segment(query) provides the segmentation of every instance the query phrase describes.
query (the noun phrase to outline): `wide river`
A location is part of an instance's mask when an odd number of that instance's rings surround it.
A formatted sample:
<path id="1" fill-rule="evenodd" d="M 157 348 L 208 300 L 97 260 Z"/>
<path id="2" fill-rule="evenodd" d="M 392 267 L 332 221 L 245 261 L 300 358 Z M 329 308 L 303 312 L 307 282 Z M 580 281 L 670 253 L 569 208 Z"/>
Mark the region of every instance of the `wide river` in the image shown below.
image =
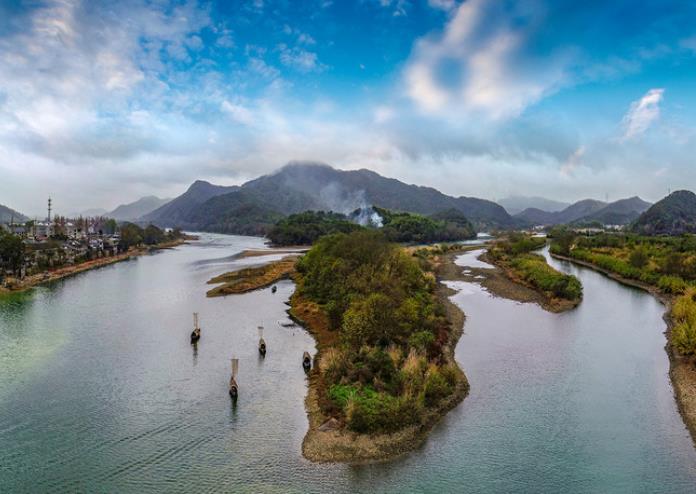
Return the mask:
<path id="1" fill-rule="evenodd" d="M 468 314 L 464 332 L 455 354 L 471 383 L 471 394 L 445 418 L 419 450 L 390 463 L 360 466 L 311 464 L 299 453 L 307 422 L 303 404 L 307 382 L 300 363 L 303 350 L 315 351 L 312 339 L 300 328 L 284 327 L 286 303 L 293 289 L 291 282 L 281 282 L 277 293 L 266 290 L 226 298 L 206 299 L 206 281 L 212 276 L 259 259 L 236 259 L 233 254 L 247 248 L 263 247 L 260 238 L 204 235 L 199 242 L 92 271 L 24 294 L 0 298 L 0 492 L 255 492 L 436 492 L 696 492 L 696 451 L 677 410 L 669 380 L 662 306 L 648 294 L 621 285 L 590 270 L 550 261 L 559 269 L 576 274 L 584 284 L 585 299 L 577 309 L 561 315 L 547 313 L 535 305 L 495 298 L 474 283 L 455 283 L 453 300 Z M 232 356 L 240 358 L 240 399 L 234 407 L 226 390 Z M 195 352 L 188 341 L 194 310 L 200 313 L 203 336 Z M 256 348 L 258 326 L 263 324 L 269 349 L 265 360 L 259 359 Z M 460 256 L 461 265 L 476 264 L 476 252 Z"/>

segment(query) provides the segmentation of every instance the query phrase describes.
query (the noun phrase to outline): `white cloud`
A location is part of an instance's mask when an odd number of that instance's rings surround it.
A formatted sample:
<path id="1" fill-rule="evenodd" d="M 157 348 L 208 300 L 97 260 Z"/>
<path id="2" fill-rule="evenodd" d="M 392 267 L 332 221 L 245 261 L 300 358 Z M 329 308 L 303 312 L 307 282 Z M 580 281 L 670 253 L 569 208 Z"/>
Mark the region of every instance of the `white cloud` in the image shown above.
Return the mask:
<path id="1" fill-rule="evenodd" d="M 236 121 L 242 124 L 247 125 L 252 125 L 254 122 L 254 118 L 253 114 L 249 109 L 244 106 L 237 104 L 231 103 L 226 100 L 222 102 L 221 109 L 227 113 Z"/>
<path id="2" fill-rule="evenodd" d="M 381 105 L 375 109 L 374 114 L 374 119 L 375 123 L 380 124 L 388 122 L 394 118 L 396 114 L 395 109 L 389 106 Z"/>
<path id="3" fill-rule="evenodd" d="M 291 48 L 284 44 L 277 45 L 280 53 L 280 62 L 287 66 L 292 67 L 302 72 L 319 72 L 324 70 L 327 67 L 319 62 L 317 54 L 309 51 L 302 48 L 296 47 Z"/>
<path id="4" fill-rule="evenodd" d="M 433 8 L 440 9 L 445 11 L 449 11 L 453 9 L 456 5 L 456 0 L 428 0 L 428 5 Z"/>
<path id="5" fill-rule="evenodd" d="M 407 8 L 409 4 L 408 0 L 378 0 L 379 5 L 384 8 L 388 8 L 392 9 L 392 15 L 395 17 L 407 16 Z"/>
<path id="6" fill-rule="evenodd" d="M 578 147 L 568 158 L 562 166 L 560 170 L 562 175 L 568 176 L 573 174 L 577 167 L 582 164 L 582 160 L 586 152 L 586 148 L 584 145 Z"/>
<path id="7" fill-rule="evenodd" d="M 423 111 L 439 114 L 453 114 L 461 119 L 463 111 L 494 119 L 501 119 L 518 116 L 529 106 L 558 89 L 565 82 L 568 57 L 563 53 L 552 53 L 542 59 L 536 59 L 524 53 L 531 34 L 532 26 L 539 21 L 540 13 L 532 11 L 508 11 L 495 2 L 483 0 L 468 0 L 459 6 L 439 38 L 423 38 L 418 42 L 405 71 L 406 92 Z"/>
<path id="8" fill-rule="evenodd" d="M 652 88 L 641 99 L 633 102 L 630 107 L 622 122 L 624 129 L 622 140 L 629 140 L 641 135 L 660 117 L 660 104 L 663 98 L 664 89 L 660 88 Z"/>

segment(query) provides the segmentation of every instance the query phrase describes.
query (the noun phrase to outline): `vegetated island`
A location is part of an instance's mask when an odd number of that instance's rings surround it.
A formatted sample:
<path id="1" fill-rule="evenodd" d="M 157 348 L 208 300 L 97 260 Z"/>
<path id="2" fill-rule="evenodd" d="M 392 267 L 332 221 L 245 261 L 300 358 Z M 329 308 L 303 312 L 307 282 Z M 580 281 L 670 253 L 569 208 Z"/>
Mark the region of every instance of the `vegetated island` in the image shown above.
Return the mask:
<path id="1" fill-rule="evenodd" d="M 253 267 L 245 268 L 220 275 L 209 280 L 207 284 L 218 284 L 220 285 L 208 291 L 206 296 L 213 297 L 244 293 L 269 286 L 283 279 L 288 279 L 295 271 L 295 266 L 298 254 L 289 255 L 278 261 Z"/>
<path id="2" fill-rule="evenodd" d="M 444 251 L 440 248 L 406 249 L 391 242 L 378 230 L 361 229 L 348 233 L 339 233 L 321 237 L 307 253 L 298 259 L 291 275 L 298 286 L 291 298 L 289 314 L 315 337 L 318 351 L 309 379 L 309 390 L 305 401 L 310 426 L 302 446 L 304 457 L 317 462 L 364 462 L 385 460 L 412 450 L 420 444 L 440 418 L 464 398 L 469 388 L 465 375 L 454 360 L 454 349 L 463 329 L 464 314 L 447 299 L 451 292 L 436 279 L 442 264 L 437 256 Z M 261 286 L 268 281 L 267 272 L 286 275 L 286 268 L 271 267 L 264 270 L 246 271 L 248 287 Z M 454 251 L 465 247 L 457 245 L 445 250 Z M 290 262 L 287 258 L 270 265 Z M 211 291 L 210 296 L 225 294 Z"/>
<path id="3" fill-rule="evenodd" d="M 582 301 L 582 284 L 575 276 L 562 273 L 549 266 L 544 257 L 532 252 L 543 247 L 547 240 L 542 237 L 534 237 L 518 233 L 509 233 L 507 237 L 491 244 L 482 258 L 501 269 L 507 279 L 518 286 L 511 286 L 498 278 L 493 278 L 489 270 L 481 269 L 476 272 L 488 279 L 482 285 L 497 295 L 521 301 L 534 301 L 550 312 L 562 312 L 576 307 Z M 532 293 L 522 288 L 527 287 Z"/>
<path id="4" fill-rule="evenodd" d="M 587 235 L 579 235 L 570 229 L 558 228 L 550 233 L 553 239 L 550 251 L 553 256 L 574 262 L 601 272 L 622 283 L 649 291 L 665 305 L 666 336 L 667 340 L 666 348 L 670 361 L 670 372 L 679 410 L 696 444 L 696 236 L 691 234 L 676 236 L 645 236 L 631 233 Z"/>
<path id="5" fill-rule="evenodd" d="M 349 233 L 367 228 L 378 228 L 388 241 L 403 243 L 417 243 L 452 242 L 476 238 L 476 230 L 466 217 L 460 212 L 454 209 L 446 210 L 427 216 L 413 213 L 399 212 L 377 207 L 357 209 L 347 216 L 339 213 L 320 211 L 308 211 L 292 215 L 282 219 L 272 227 L 267 236 L 274 246 L 310 245 L 325 235 L 336 233 Z"/>
<path id="6" fill-rule="evenodd" d="M 131 223 L 124 223 L 121 228 L 121 235 L 117 251 L 111 255 L 98 257 L 86 257 L 79 262 L 50 268 L 46 268 L 23 277 L 6 277 L 0 289 L 0 294 L 27 290 L 36 286 L 56 281 L 93 269 L 120 262 L 161 249 L 167 249 L 175 247 L 196 238 L 177 230 L 167 232 L 153 225 L 143 228 Z M 0 259 L 5 270 L 10 264 L 14 271 L 18 271 L 25 257 L 40 248 L 55 250 L 60 248 L 60 242 L 49 242 L 39 247 L 31 246 L 32 251 L 27 252 L 28 248 L 19 237 L 0 231 Z"/>

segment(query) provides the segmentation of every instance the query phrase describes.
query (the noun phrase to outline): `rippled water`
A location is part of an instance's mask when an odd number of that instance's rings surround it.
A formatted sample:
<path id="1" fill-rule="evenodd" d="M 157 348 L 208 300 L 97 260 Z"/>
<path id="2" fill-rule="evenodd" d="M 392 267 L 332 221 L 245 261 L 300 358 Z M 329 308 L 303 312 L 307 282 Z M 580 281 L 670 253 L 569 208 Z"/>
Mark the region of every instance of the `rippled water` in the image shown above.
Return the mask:
<path id="1" fill-rule="evenodd" d="M 585 287 L 585 300 L 577 310 L 561 315 L 548 314 L 534 305 L 493 298 L 476 284 L 460 284 L 454 299 L 467 313 L 465 332 L 457 349 L 457 356 L 472 385 L 470 396 L 445 418 L 420 450 L 390 463 L 365 466 L 315 465 L 301 458 L 300 447 L 307 425 L 303 404 L 307 384 L 299 362 L 304 349 L 313 350 L 312 339 L 301 329 L 280 327 L 293 284 L 284 281 L 275 295 L 266 289 L 245 295 L 206 299 L 207 279 L 236 265 L 256 263 L 258 259 L 235 259 L 234 252 L 263 245 L 261 239 L 206 235 L 198 243 L 85 273 L 29 293 L 0 299 L 0 492 L 560 492 L 694 492 L 696 484 L 696 452 L 677 412 L 669 383 L 661 305 L 647 294 L 620 285 L 588 270 L 558 265 L 580 276 Z M 233 407 L 226 393 L 231 356 L 240 357 L 240 400 Z M 188 342 L 192 311 L 200 311 L 203 336 L 195 353 Z M 269 351 L 265 361 L 258 358 L 256 325 L 264 324 Z M 464 265 L 477 254 L 461 256 Z"/>

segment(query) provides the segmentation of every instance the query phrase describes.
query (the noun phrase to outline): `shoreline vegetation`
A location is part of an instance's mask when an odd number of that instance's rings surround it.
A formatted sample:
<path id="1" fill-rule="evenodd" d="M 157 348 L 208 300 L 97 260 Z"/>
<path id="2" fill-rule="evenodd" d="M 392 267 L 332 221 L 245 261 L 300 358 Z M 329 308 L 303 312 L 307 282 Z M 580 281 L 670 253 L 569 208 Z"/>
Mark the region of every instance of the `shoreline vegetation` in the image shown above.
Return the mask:
<path id="1" fill-rule="evenodd" d="M 13 279 L 10 287 L 6 287 L 0 286 L 0 295 L 21 292 L 39 286 L 64 279 L 84 272 L 124 261 L 159 250 L 170 249 L 183 244 L 190 240 L 194 240 L 198 237 L 187 235 L 183 235 L 182 237 L 152 245 L 146 246 L 132 247 L 128 251 L 113 255 L 98 258 L 72 265 L 62 267 L 27 276 L 23 279 Z"/>
<path id="2" fill-rule="evenodd" d="M 456 277 L 453 257 L 472 246 L 404 247 L 389 243 L 379 232 L 362 232 L 324 236 L 303 258 L 285 258 L 257 268 L 248 268 L 214 278 L 211 282 L 232 282 L 232 293 L 241 293 L 268 286 L 279 279 L 290 277 L 297 283 L 290 301 L 289 315 L 315 338 L 317 349 L 305 401 L 309 427 L 302 445 L 303 456 L 312 461 L 358 463 L 389 460 L 413 450 L 423 443 L 430 431 L 441 418 L 464 399 L 469 389 L 468 381 L 454 359 L 454 350 L 463 331 L 464 313 L 448 299 L 454 293 L 440 281 Z M 227 294 L 213 289 L 209 296 Z"/>
<path id="3" fill-rule="evenodd" d="M 665 347 L 670 363 L 670 377 L 679 411 L 696 446 L 696 289 L 684 265 L 688 265 L 694 236 L 675 237 L 605 236 L 577 238 L 565 231 L 560 230 L 555 233 L 550 253 L 553 257 L 580 265 L 601 273 L 620 283 L 647 291 L 665 306 L 663 318 L 666 323 L 665 333 L 667 341 Z M 680 255 L 682 262 L 677 261 Z"/>
<path id="4" fill-rule="evenodd" d="M 543 247 L 546 242 L 546 238 L 525 236 L 520 234 L 511 234 L 507 239 L 493 243 L 482 257 L 483 260 L 499 268 L 512 283 L 525 287 L 534 292 L 534 296 L 520 289 L 514 289 L 498 281 L 493 280 L 490 273 L 479 273 L 484 276 L 491 279 L 486 287 L 499 296 L 521 301 L 534 301 L 547 311 L 558 313 L 573 309 L 582 301 L 582 285 L 576 277 L 562 273 L 549 266 L 544 257 L 532 252 Z"/>

